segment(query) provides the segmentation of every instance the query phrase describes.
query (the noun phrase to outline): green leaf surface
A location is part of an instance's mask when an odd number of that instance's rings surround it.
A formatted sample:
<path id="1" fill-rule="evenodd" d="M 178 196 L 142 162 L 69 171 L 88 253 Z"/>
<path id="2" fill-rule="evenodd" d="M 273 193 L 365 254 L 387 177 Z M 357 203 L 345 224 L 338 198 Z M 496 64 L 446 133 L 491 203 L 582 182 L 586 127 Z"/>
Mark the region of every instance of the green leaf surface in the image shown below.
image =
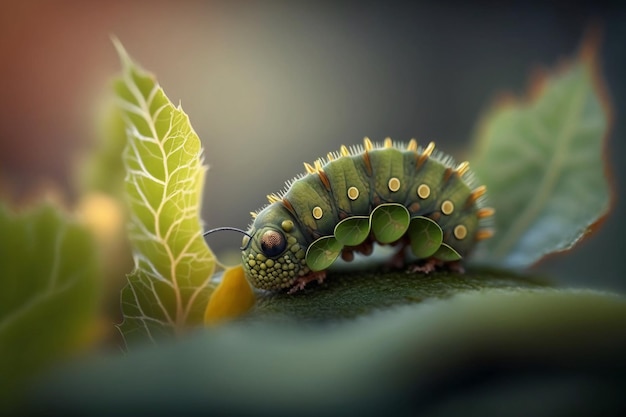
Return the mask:
<path id="1" fill-rule="evenodd" d="M 369 216 L 353 216 L 340 221 L 334 229 L 334 235 L 338 242 L 345 246 L 356 246 L 364 242 L 367 238 L 370 232 L 370 220 Z"/>
<path id="2" fill-rule="evenodd" d="M 435 254 L 440 247 L 443 241 L 443 232 L 440 226 L 433 220 L 422 216 L 418 216 L 411 218 L 408 234 L 409 234 L 412 253 L 419 259 L 427 258 Z"/>
<path id="3" fill-rule="evenodd" d="M 332 236 L 326 236 L 318 239 L 311 244 L 307 250 L 306 255 L 306 263 L 312 271 L 321 271 L 327 269 L 337 258 L 343 249 L 343 245 L 336 239 Z"/>
<path id="4" fill-rule="evenodd" d="M 304 289 L 293 294 L 281 292 L 257 294 L 257 303 L 250 315 L 253 319 L 263 321 L 281 320 L 290 321 L 330 321 L 357 317 L 378 310 L 400 305 L 419 303 L 429 299 L 446 298 L 462 292 L 495 288 L 535 288 L 545 286 L 545 281 L 517 275 L 504 271 L 479 269 L 463 274 L 448 272 L 435 272 L 431 274 L 398 272 L 372 272 L 336 273 L 331 270 L 322 284 L 311 284 Z"/>
<path id="5" fill-rule="evenodd" d="M 27 379 L 77 350 L 88 341 L 89 327 L 95 324 L 101 278 L 96 249 L 90 234 L 81 226 L 71 222 L 49 204 L 21 214 L 14 214 L 0 204 L 0 262 L 2 273 L 0 280 L 0 412 L 11 401 Z"/>
<path id="6" fill-rule="evenodd" d="M 200 141 L 180 106 L 176 107 L 171 103 L 153 76 L 142 70 L 133 63 L 119 43 L 115 43 L 123 65 L 122 77 L 115 82 L 115 92 L 127 126 L 127 144 L 123 157 L 126 169 L 126 193 L 130 206 L 129 236 L 134 250 L 135 270 L 128 278 L 128 284 L 122 292 L 123 323 L 119 327 L 128 345 L 141 341 L 154 341 L 163 336 L 181 333 L 187 325 L 202 324 L 204 311 L 212 288 L 209 283 L 215 267 L 214 256 L 203 239 L 199 210 L 206 167 L 202 165 L 202 150 Z"/>
<path id="7" fill-rule="evenodd" d="M 462 259 L 461 255 L 454 249 L 450 246 L 444 243 L 443 242 L 433 256 L 436 259 L 449 262 L 452 261 L 457 261 Z"/>
<path id="8" fill-rule="evenodd" d="M 103 357 L 73 366 L 43 382 L 30 404 L 43 410 L 72 415 L 109 415 L 130 409 L 139 414 L 221 414 L 283 416 L 345 415 L 374 416 L 456 416 L 463 415 L 500 416 L 509 413 L 513 404 L 521 404 L 535 416 L 572 415 L 597 415 L 599 410 L 624 410 L 625 362 L 626 337 L 623 330 L 626 319 L 626 300 L 620 296 L 585 290 L 558 290 L 546 288 L 493 288 L 471 285 L 446 297 L 378 312 L 367 317 L 330 324 L 279 323 L 248 321 L 201 332 L 178 343 L 143 349 L 123 357 Z M 435 293 L 441 284 L 430 283 L 428 292 Z M 382 297 L 387 286 L 378 288 Z M 146 368 L 154 377 L 146 378 Z M 292 300 L 311 298 L 295 296 Z"/>
<path id="9" fill-rule="evenodd" d="M 586 234 L 594 223 L 607 213 L 610 203 L 610 192 L 606 177 L 603 154 L 604 140 L 608 131 L 608 116 L 594 81 L 593 64 L 582 59 L 566 70 L 548 78 L 529 103 L 503 105 L 495 108 L 486 117 L 478 134 L 478 146 L 471 160 L 475 174 L 488 189 L 489 205 L 495 208 L 495 236 L 487 241 L 482 252 L 477 252 L 475 257 L 478 261 L 508 267 L 528 267 L 548 254 L 569 249 Z"/>
<path id="10" fill-rule="evenodd" d="M 410 214 L 404 205 L 395 203 L 386 203 L 378 206 L 373 210 L 370 216 L 371 220 L 371 229 L 376 239 L 381 243 L 391 243 L 400 239 L 406 232 L 409 226 L 410 220 Z"/>

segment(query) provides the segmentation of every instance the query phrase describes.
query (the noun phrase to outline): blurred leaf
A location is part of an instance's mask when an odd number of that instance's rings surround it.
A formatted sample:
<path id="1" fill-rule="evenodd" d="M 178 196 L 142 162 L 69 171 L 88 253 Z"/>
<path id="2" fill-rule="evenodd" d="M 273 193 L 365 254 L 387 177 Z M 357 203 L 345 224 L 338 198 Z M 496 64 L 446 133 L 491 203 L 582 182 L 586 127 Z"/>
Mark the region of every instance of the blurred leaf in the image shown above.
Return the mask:
<path id="1" fill-rule="evenodd" d="M 84 193 L 101 192 L 117 198 L 122 197 L 124 190 L 124 178 L 125 172 L 122 157 L 123 151 L 126 145 L 126 132 L 121 110 L 117 107 L 111 98 L 107 97 L 102 104 L 102 110 L 99 115 L 98 126 L 99 140 L 95 145 L 93 152 L 85 159 L 80 167 L 81 172 L 76 176 L 80 183 L 80 187 Z"/>
<path id="2" fill-rule="evenodd" d="M 122 292 L 123 323 L 119 326 L 128 346 L 148 340 L 153 341 L 167 335 L 179 334 L 189 325 L 202 323 L 205 310 L 212 287 L 208 285 L 215 268 L 215 257 L 203 240 L 199 208 L 206 167 L 202 165 L 202 150 L 200 141 L 180 106 L 175 108 L 153 76 L 138 68 L 130 59 L 120 44 L 115 42 L 123 67 L 122 77 L 115 82 L 115 90 L 127 127 L 128 139 L 123 159 L 126 167 L 126 192 L 130 206 L 129 236 L 134 252 L 135 270 L 128 278 L 128 284 Z"/>
<path id="3" fill-rule="evenodd" d="M 442 243 L 441 245 L 433 256 L 436 259 L 449 262 L 453 261 L 457 261 L 462 259 L 461 255 L 453 248 L 449 245 Z"/>
<path id="4" fill-rule="evenodd" d="M 22 214 L 11 213 L 0 204 L 0 263 L 2 270 L 0 281 L 0 410 L 19 390 L 26 379 L 79 349 L 85 342 L 85 337 L 95 323 L 101 279 L 95 246 L 89 233 L 82 227 L 69 221 L 49 204 Z"/>
<path id="5" fill-rule="evenodd" d="M 81 363 L 47 380 L 30 403 L 44 411 L 75 415 L 108 415 L 131 409 L 137 414 L 209 414 L 289 416 L 347 415 L 372 416 L 445 416 L 474 415 L 482 417 L 508 415 L 516 404 L 524 404 L 517 415 L 549 416 L 560 415 L 619 415 L 625 404 L 623 390 L 626 385 L 626 332 L 626 299 L 615 295 L 583 290 L 525 289 L 471 289 L 471 284 L 466 291 L 459 291 L 452 297 L 380 311 L 365 318 L 326 325 L 304 325 L 300 323 L 240 322 L 202 332 L 175 344 L 146 348 L 123 357 L 105 358 Z M 415 285 L 434 293 L 444 282 Z M 297 303 L 307 297 L 291 297 Z M 145 370 L 149 369 L 153 378 L 146 378 Z"/>
<path id="6" fill-rule="evenodd" d="M 593 225 L 609 211 L 610 192 L 605 173 L 603 154 L 604 140 L 608 131 L 608 115 L 596 84 L 594 52 L 587 48 L 583 57 L 561 72 L 535 84 L 533 99 L 527 103 L 506 103 L 493 109 L 484 120 L 478 136 L 478 147 L 472 159 L 472 166 L 481 183 L 487 186 L 490 205 L 495 208 L 495 236 L 486 241 L 485 250 L 474 257 L 479 261 L 509 267 L 528 267 L 548 254 L 569 249 L 588 232 Z"/>
<path id="7" fill-rule="evenodd" d="M 205 312 L 204 321 L 206 325 L 212 325 L 234 319 L 246 313 L 251 309 L 255 302 L 255 295 L 250 285 L 247 280 L 242 266 L 239 265 L 228 269 L 224 273 L 221 282 L 215 289 L 211 295 Z"/>
<path id="8" fill-rule="evenodd" d="M 95 140 L 89 154 L 80 160 L 74 177 L 80 193 L 76 208 L 77 217 L 94 233 L 103 261 L 104 288 L 103 295 L 106 314 L 113 323 L 120 320 L 119 302 L 120 292 L 127 282 L 126 275 L 133 266 L 133 262 L 130 244 L 126 235 L 127 207 L 124 195 L 125 179 L 125 170 L 122 157 L 126 142 L 126 132 L 121 110 L 115 104 L 113 91 L 107 91 L 106 97 L 102 97 L 96 117 Z"/>
<path id="9" fill-rule="evenodd" d="M 250 314 L 253 318 L 261 320 L 316 320 L 329 321 L 357 317 L 377 310 L 399 305 L 418 303 L 428 299 L 450 297 L 460 292 L 475 290 L 485 290 L 493 288 L 531 288 L 546 285 L 543 281 L 516 275 L 508 271 L 486 270 L 477 270 L 462 274 L 447 272 L 439 272 L 428 274 L 410 274 L 402 271 L 390 272 L 375 272 L 337 273 L 330 271 L 322 285 L 311 285 L 302 290 L 292 294 L 282 292 L 258 294 L 256 305 Z"/>

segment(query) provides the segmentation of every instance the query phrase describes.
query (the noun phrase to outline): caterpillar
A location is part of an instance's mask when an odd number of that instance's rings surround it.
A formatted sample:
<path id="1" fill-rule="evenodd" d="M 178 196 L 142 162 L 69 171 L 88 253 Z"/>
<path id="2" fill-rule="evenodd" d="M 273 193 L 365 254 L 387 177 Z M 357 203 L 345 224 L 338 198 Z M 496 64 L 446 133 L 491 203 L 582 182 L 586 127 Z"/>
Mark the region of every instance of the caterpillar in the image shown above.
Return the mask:
<path id="1" fill-rule="evenodd" d="M 311 164 L 305 163 L 306 172 L 288 182 L 281 192 L 268 195 L 269 204 L 252 214 L 253 220 L 242 241 L 242 262 L 246 277 L 255 288 L 273 291 L 287 289 L 291 292 L 301 290 L 311 281 L 323 282 L 328 267 L 340 256 L 347 261 L 351 261 L 355 253 L 371 254 L 374 243 L 398 246 L 394 260 L 396 265 L 404 265 L 408 249 L 415 260 L 409 270 L 427 273 L 439 268 L 461 270 L 460 261 L 469 254 L 477 242 L 492 237 L 491 219 L 495 210 L 485 206 L 485 186 L 476 186 L 468 162 L 456 164 L 451 157 L 435 150 L 434 141 L 421 148 L 413 138 L 408 143 L 394 142 L 389 138 L 375 144 L 366 137 L 362 146 L 342 147 Z"/>

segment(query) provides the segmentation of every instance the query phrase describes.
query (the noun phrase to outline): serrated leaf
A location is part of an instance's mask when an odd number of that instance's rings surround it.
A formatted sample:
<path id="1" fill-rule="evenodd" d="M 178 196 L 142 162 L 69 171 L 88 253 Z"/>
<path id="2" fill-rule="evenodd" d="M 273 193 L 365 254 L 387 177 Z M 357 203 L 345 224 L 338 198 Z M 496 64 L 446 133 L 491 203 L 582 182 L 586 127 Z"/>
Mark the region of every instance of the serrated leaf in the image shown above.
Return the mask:
<path id="1" fill-rule="evenodd" d="M 306 263 L 312 271 L 319 271 L 327 269 L 337 258 L 343 249 L 343 245 L 336 240 L 333 236 L 326 236 L 318 239 L 311 244 L 307 250 L 306 255 Z"/>
<path id="2" fill-rule="evenodd" d="M 441 228 L 436 222 L 429 218 L 421 216 L 416 216 L 411 219 L 408 232 L 410 239 L 412 253 L 419 259 L 427 258 L 433 255 L 440 247 L 443 241 L 443 232 Z"/>
<path id="3" fill-rule="evenodd" d="M 478 135 L 479 145 L 472 159 L 473 170 L 488 190 L 489 204 L 495 208 L 495 236 L 486 241 L 485 250 L 476 254 L 478 261 L 509 267 L 528 267 L 547 254 L 569 249 L 587 233 L 591 226 L 608 212 L 610 201 L 610 192 L 605 175 L 605 165 L 603 155 L 604 140 L 608 130 L 608 117 L 595 82 L 594 64 L 588 54 L 563 71 L 546 79 L 529 103 L 501 105 L 488 114 Z"/>
<path id="4" fill-rule="evenodd" d="M 379 243 L 391 243 L 396 241 L 402 237 L 406 232 L 409 226 L 410 220 L 410 215 L 407 209 L 402 204 L 392 203 L 386 203 L 378 206 L 373 210 L 370 216 L 371 220 L 371 230 Z"/>
<path id="5" fill-rule="evenodd" d="M 127 145 L 123 157 L 126 169 L 126 193 L 130 207 L 129 235 L 134 252 L 135 270 L 128 278 L 128 284 L 122 293 L 123 322 L 119 327 L 128 345 L 140 340 L 155 341 L 162 336 L 180 334 L 187 326 L 202 323 L 205 309 L 212 288 L 209 283 L 215 267 L 214 255 L 203 240 L 199 210 L 206 167 L 202 165 L 202 150 L 200 141 L 182 108 L 171 103 L 153 76 L 144 71 L 134 64 L 120 45 L 116 44 L 123 66 L 122 76 L 114 85 L 119 107 L 123 113 L 128 132 Z"/>
<path id="6" fill-rule="evenodd" d="M 370 220 L 369 216 L 354 216 L 349 218 L 344 219 L 337 224 L 334 230 L 334 235 L 338 242 L 345 246 L 356 246 L 364 242 L 367 238 L 370 232 Z"/>
<path id="7" fill-rule="evenodd" d="M 26 379 L 39 372 L 78 349 L 95 322 L 101 278 L 96 247 L 90 234 L 82 227 L 71 222 L 48 204 L 18 215 L 10 212 L 0 204 L 0 265 L 1 269 L 0 284 L 0 411 L 19 391 Z"/>

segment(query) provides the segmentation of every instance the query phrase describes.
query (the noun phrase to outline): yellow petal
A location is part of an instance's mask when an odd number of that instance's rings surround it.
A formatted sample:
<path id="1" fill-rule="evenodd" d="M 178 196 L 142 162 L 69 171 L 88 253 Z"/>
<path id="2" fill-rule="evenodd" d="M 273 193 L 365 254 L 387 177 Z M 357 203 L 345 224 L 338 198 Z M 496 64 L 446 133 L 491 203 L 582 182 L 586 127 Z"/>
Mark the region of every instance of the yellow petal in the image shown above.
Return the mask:
<path id="1" fill-rule="evenodd" d="M 255 295 L 245 277 L 243 267 L 240 265 L 227 269 L 224 273 L 221 283 L 216 288 L 211 295 L 205 312 L 204 319 L 205 325 L 215 325 L 239 317 L 248 311 L 255 304 Z"/>

